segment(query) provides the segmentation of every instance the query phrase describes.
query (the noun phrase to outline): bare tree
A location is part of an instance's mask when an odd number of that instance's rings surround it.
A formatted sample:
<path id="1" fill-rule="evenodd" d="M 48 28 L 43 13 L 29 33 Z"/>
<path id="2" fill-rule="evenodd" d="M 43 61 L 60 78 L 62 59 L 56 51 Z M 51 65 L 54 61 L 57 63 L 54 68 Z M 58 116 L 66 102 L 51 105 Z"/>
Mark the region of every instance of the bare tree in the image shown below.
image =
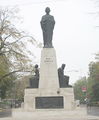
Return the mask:
<path id="1" fill-rule="evenodd" d="M 1 76 L 0 75 L 0 79 L 2 79 L 16 72 L 25 71 L 29 71 L 28 68 L 30 69 L 31 65 L 31 60 L 29 59 L 29 55 L 34 55 L 33 52 L 29 51 L 26 46 L 26 43 L 29 43 L 33 45 L 37 45 L 38 44 L 36 40 L 31 36 L 29 35 L 25 32 L 21 30 L 17 29 L 16 22 L 16 21 L 20 21 L 20 20 L 17 15 L 18 11 L 18 9 L 16 8 L 0 8 L 0 56 L 3 57 L 4 57 L 4 62 L 8 63 L 9 67 L 9 69 L 10 73 L 6 73 L 5 75 Z"/>

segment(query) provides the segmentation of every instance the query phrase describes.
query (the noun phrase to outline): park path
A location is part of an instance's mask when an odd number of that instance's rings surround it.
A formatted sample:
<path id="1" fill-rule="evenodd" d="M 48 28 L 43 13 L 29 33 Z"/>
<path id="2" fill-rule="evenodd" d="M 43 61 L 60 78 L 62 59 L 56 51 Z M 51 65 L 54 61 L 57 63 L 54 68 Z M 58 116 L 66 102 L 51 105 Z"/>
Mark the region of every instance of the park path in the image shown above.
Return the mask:
<path id="1" fill-rule="evenodd" d="M 80 108 L 77 108 L 78 113 L 80 113 L 82 109 L 83 111 L 87 110 L 87 112 L 86 116 L 78 116 L 74 114 L 75 115 L 69 116 L 71 115 L 67 116 L 66 116 L 64 112 L 60 112 L 60 111 L 57 113 L 53 111 L 53 115 L 50 117 L 47 115 L 45 114 L 44 116 L 46 117 L 43 117 L 43 119 L 39 117 L 40 118 L 35 118 L 34 120 L 99 120 L 99 107 L 92 107 L 87 109 L 86 107 L 83 107 L 83 109 L 79 107 Z M 11 117 L 0 117 L 0 120 L 15 120 Z M 32 120 L 34 119 L 25 119 L 28 120 Z M 40 116 L 40 114 L 37 115 Z M 46 111 L 45 113 L 47 113 Z"/>
<path id="2" fill-rule="evenodd" d="M 87 109 L 87 113 L 88 115 L 99 116 L 99 107 L 88 107 Z"/>

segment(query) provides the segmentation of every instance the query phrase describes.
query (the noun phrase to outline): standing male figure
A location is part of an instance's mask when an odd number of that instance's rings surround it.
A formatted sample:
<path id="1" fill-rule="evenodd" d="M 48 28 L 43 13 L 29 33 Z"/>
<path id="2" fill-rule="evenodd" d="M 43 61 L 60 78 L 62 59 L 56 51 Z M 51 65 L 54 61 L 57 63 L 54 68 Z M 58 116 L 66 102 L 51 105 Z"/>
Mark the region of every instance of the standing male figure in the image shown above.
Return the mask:
<path id="1" fill-rule="evenodd" d="M 42 30 L 43 32 L 43 36 L 44 48 L 52 48 L 53 47 L 52 43 L 53 31 L 55 23 L 54 17 L 48 13 L 50 13 L 50 8 L 48 7 L 45 9 L 46 15 L 42 16 L 41 25 Z"/>

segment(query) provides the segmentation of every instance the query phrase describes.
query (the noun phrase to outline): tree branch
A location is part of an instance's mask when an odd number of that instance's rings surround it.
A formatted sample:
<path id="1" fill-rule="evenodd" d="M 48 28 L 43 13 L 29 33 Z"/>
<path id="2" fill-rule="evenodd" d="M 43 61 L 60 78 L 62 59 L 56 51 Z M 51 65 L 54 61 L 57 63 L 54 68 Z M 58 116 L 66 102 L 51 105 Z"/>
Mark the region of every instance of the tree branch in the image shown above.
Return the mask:
<path id="1" fill-rule="evenodd" d="M 32 72 L 30 71 L 23 71 L 23 69 L 21 69 L 19 70 L 13 71 L 9 73 L 6 74 L 0 78 L 0 80 L 1 80 L 15 73 L 20 72 Z"/>
<path id="2" fill-rule="evenodd" d="M 4 79 L 4 78 L 9 76 L 17 72 L 19 72 L 23 69 L 14 71 L 11 72 L 6 74 L 0 78 L 0 80 Z"/>
<path id="3" fill-rule="evenodd" d="M 21 37 L 15 41 L 11 43 L 7 44 L 9 45 L 13 44 L 24 38 L 32 38 L 36 43 L 36 40 L 31 36 L 23 36 Z"/>
<path id="4" fill-rule="evenodd" d="M 11 34 L 7 36 L 4 38 L 4 40 L 5 42 L 7 38 L 11 37 Z"/>
<path id="5" fill-rule="evenodd" d="M 0 51 L 0 56 L 2 55 L 6 55 L 4 54 L 11 51 L 10 50 L 8 51 Z"/>

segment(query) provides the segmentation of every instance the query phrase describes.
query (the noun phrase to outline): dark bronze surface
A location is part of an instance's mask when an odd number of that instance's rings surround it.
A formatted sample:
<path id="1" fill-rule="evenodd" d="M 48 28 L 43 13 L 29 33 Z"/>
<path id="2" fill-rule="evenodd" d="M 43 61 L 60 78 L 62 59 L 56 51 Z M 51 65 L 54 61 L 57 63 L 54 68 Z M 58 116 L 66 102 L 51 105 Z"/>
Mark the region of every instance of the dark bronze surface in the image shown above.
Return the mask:
<path id="1" fill-rule="evenodd" d="M 59 109 L 64 108 L 64 103 L 63 96 L 51 96 L 49 97 L 36 97 L 35 100 L 35 105 L 36 109 Z"/>
<path id="2" fill-rule="evenodd" d="M 41 26 L 43 34 L 43 38 L 44 48 L 52 48 L 53 47 L 52 43 L 53 31 L 55 23 L 54 17 L 48 13 L 50 13 L 50 8 L 48 7 L 45 9 L 46 15 L 42 16 L 41 23 L 40 21 L 41 25 Z"/>

